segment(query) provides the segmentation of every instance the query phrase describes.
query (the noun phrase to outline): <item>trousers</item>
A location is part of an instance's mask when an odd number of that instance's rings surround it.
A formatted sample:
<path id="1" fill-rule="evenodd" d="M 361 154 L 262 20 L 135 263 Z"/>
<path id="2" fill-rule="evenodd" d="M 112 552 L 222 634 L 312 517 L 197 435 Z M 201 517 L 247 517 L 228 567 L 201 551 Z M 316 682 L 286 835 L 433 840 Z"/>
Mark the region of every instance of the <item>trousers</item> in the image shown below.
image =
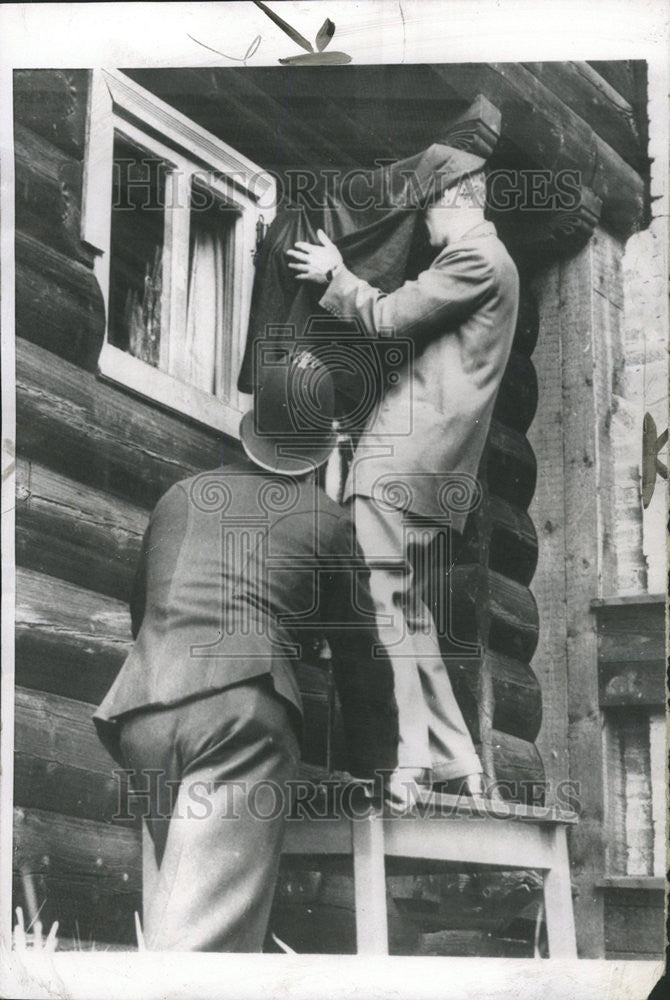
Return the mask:
<path id="1" fill-rule="evenodd" d="M 293 706 L 274 693 L 270 678 L 260 678 L 168 708 L 153 709 L 131 714 L 121 726 L 120 743 L 122 764 L 136 773 L 132 780 L 138 803 L 141 795 L 150 808 L 142 810 L 152 839 L 157 869 L 145 885 L 143 936 L 149 950 L 261 952 L 277 878 L 288 799 L 286 781 L 297 777 L 300 753 Z M 151 784 L 153 795 L 144 795 Z"/>
<path id="2" fill-rule="evenodd" d="M 399 722 L 398 766 L 430 769 L 433 781 L 442 781 L 482 772 L 482 766 L 455 696 L 440 650 L 435 622 L 423 599 L 424 588 L 431 569 L 430 548 L 440 527 L 423 519 L 418 519 L 369 498 L 356 495 L 353 499 L 356 534 L 370 572 L 370 589 L 375 609 L 378 636 L 392 663 Z"/>

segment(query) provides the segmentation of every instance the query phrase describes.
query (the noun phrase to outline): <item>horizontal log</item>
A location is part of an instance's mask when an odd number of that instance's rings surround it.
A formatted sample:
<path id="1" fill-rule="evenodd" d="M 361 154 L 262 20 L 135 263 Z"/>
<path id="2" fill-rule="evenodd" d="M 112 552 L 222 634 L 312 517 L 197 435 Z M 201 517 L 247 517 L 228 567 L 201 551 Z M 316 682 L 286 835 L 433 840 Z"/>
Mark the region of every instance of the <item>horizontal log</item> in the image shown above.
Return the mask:
<path id="1" fill-rule="evenodd" d="M 190 425 L 186 420 L 164 412 L 100 380 L 33 344 L 17 340 L 16 382 L 17 402 L 17 448 L 19 454 L 55 469 L 63 475 L 150 508 L 170 485 L 198 470 L 218 467 L 221 462 L 221 437 L 216 432 Z M 227 441 L 226 459 L 231 460 L 239 454 L 235 442 Z"/>
<path id="2" fill-rule="evenodd" d="M 526 432 L 531 424 L 536 412 L 538 400 L 538 386 L 537 375 L 533 364 L 528 356 L 513 349 L 508 362 L 500 386 L 493 415 L 499 422 L 522 433 Z"/>
<path id="3" fill-rule="evenodd" d="M 451 636 L 460 641 L 479 643 L 494 651 L 502 653 L 525 662 L 530 662 L 538 641 L 539 627 L 538 611 L 534 597 L 528 588 L 484 567 L 456 565 L 449 576 L 449 592 L 451 604 Z M 449 645 L 445 641 L 445 652 L 449 652 Z"/>
<path id="4" fill-rule="evenodd" d="M 133 912 L 141 910 L 141 850 L 138 832 L 87 820 L 59 815 L 45 810 L 15 808 L 14 813 L 14 903 L 28 909 L 22 882 L 26 878 L 32 882 L 43 925 L 47 929 L 55 919 L 59 921 L 59 934 L 81 940 L 84 948 L 88 941 L 135 941 Z"/>
<path id="5" fill-rule="evenodd" d="M 18 806 L 41 809 L 101 822 L 110 822 L 119 814 L 121 785 L 113 773 L 118 766 L 106 752 L 99 740 L 92 719 L 94 706 L 48 693 L 19 688 L 15 691 L 15 756 L 14 803 Z"/>
<path id="6" fill-rule="evenodd" d="M 92 267 L 93 259 L 91 252 L 81 244 L 81 163 L 79 159 L 62 151 L 51 142 L 17 122 L 14 129 L 15 153 L 15 169 L 16 229 L 77 261 Z"/>
<path id="7" fill-rule="evenodd" d="M 221 70 L 180 68 L 165 70 L 133 70 L 128 75 L 138 83 L 154 93 L 208 130 L 224 139 L 253 161 L 267 167 L 286 166 L 304 169 L 305 163 L 335 165 L 355 165 L 345 147 L 337 146 L 327 137 L 311 130 L 290 108 L 277 102 L 271 92 L 267 92 L 255 85 L 247 73 L 239 74 L 232 68 Z"/>
<path id="8" fill-rule="evenodd" d="M 490 650 L 480 659 L 447 660 L 447 665 L 455 693 L 474 739 L 480 739 L 477 707 L 481 698 L 482 674 L 486 672 L 491 678 L 493 698 L 493 709 L 492 724 L 495 729 L 531 742 L 537 738 L 542 720 L 542 696 L 538 680 L 530 665 Z"/>
<path id="9" fill-rule="evenodd" d="M 105 324 L 105 309 L 102 294 L 96 278 L 89 268 L 30 236 L 16 232 L 16 334 L 90 371 L 95 370 L 104 338 Z"/>
<path id="10" fill-rule="evenodd" d="M 491 569 L 520 583 L 528 585 L 532 579 L 537 565 L 538 553 L 538 541 L 533 522 L 526 512 L 514 507 L 497 497 L 490 497 L 489 514 L 491 521 L 491 529 L 488 558 Z"/>
<path id="11" fill-rule="evenodd" d="M 524 435 L 505 426 L 493 419 L 489 433 L 485 463 L 485 473 L 490 492 L 515 506 L 527 509 L 534 494 L 537 475 L 537 467 L 534 453 L 530 444 Z"/>
<path id="12" fill-rule="evenodd" d="M 636 170 L 642 172 L 645 166 L 645 159 L 632 108 L 629 102 L 586 62 L 564 61 L 524 62 L 523 66 L 570 107 L 578 110 L 579 114 L 603 140 Z"/>
<path id="13" fill-rule="evenodd" d="M 491 744 L 495 777 L 499 785 L 500 794 L 507 799 L 531 805 L 544 805 L 544 795 L 545 772 L 541 757 L 535 744 L 494 729 L 491 736 Z M 481 756 L 482 750 L 480 745 L 476 744 Z"/>
<path id="14" fill-rule="evenodd" d="M 89 70 L 16 70 L 13 79 L 15 120 L 28 127 L 66 152 L 75 154 L 79 159 L 83 157 L 86 133 L 87 99 Z"/>
<path id="15" fill-rule="evenodd" d="M 104 492 L 74 481 L 37 463 L 19 458 L 16 473 L 17 494 L 15 543 L 17 564 L 124 601 L 129 601 L 143 534 L 148 518 L 147 511 Z"/>
<path id="16" fill-rule="evenodd" d="M 481 92 L 502 111 L 502 132 L 500 141 L 492 159 L 501 160 L 507 155 L 512 161 L 523 163 L 524 168 L 535 167 L 555 172 L 566 169 L 577 171 L 602 202 L 602 218 L 605 225 L 621 236 L 628 236 L 642 216 L 644 200 L 644 183 L 642 177 L 614 150 L 598 136 L 582 117 L 566 105 L 562 99 L 519 63 L 488 63 L 434 66 L 433 70 L 454 91 L 469 101 Z"/>
<path id="17" fill-rule="evenodd" d="M 482 552 L 481 532 L 485 532 L 484 544 L 488 565 L 491 569 L 527 586 L 534 575 L 538 557 L 538 540 L 532 520 L 526 512 L 509 504 L 500 498 L 493 496 L 488 501 L 486 516 L 483 522 L 480 518 L 472 517 L 468 520 L 464 534 L 462 548 L 458 551 L 457 562 L 465 564 L 479 562 Z"/>
<path id="18" fill-rule="evenodd" d="M 49 576 L 18 567 L 16 577 L 16 676 L 18 684 L 97 704 L 101 701 L 121 666 L 131 646 L 130 619 L 127 605 L 112 598 L 103 596 Z"/>
<path id="19" fill-rule="evenodd" d="M 539 333 L 539 313 L 535 297 L 524 286 L 523 280 L 520 292 L 519 307 L 513 344 L 513 350 L 528 356 L 532 355 L 536 345 Z"/>
<path id="20" fill-rule="evenodd" d="M 639 88 L 637 84 L 637 73 L 647 68 L 643 60 L 620 60 L 594 61 L 590 60 L 587 65 L 591 68 L 603 79 L 630 105 L 634 108 L 639 102 Z"/>
<path id="21" fill-rule="evenodd" d="M 15 736 L 15 805 L 38 808 L 99 821 L 110 822 L 119 811 L 120 782 L 114 772 L 118 766 L 107 753 L 99 740 L 92 718 L 96 705 L 77 699 L 39 690 L 17 687 L 15 702 L 16 723 Z M 316 693 L 314 681 L 302 664 L 296 671 L 304 708 L 302 751 L 306 778 L 311 765 L 326 769 L 329 711 L 326 693 Z M 331 737 L 331 771 L 343 768 L 346 755 L 340 714 L 336 709 Z"/>

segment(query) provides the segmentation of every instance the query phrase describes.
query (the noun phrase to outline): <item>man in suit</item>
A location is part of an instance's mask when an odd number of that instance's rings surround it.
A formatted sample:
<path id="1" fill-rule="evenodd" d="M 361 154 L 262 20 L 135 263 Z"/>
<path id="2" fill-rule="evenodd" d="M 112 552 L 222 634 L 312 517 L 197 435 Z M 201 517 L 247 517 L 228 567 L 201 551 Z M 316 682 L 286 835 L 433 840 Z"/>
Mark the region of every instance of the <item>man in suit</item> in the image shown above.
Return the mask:
<path id="1" fill-rule="evenodd" d="M 357 546 L 350 516 L 320 489 L 315 474 L 332 449 L 333 386 L 328 374 L 313 356 L 303 351 L 290 362 L 265 373 L 252 411 L 243 417 L 239 433 L 248 459 L 174 484 L 156 505 L 146 531 L 131 610 L 135 646 L 94 718 L 101 737 L 115 758 L 134 773 L 134 798 L 142 804 L 152 840 L 156 872 L 145 880 L 144 933 L 150 950 L 261 951 L 276 879 L 290 781 L 298 775 L 301 701 L 293 668 L 305 643 L 324 631 L 331 646 L 352 774 L 365 778 L 396 767 L 398 747 L 397 718 L 392 669 L 387 656 L 373 654 L 378 642 L 366 564 Z"/>
<path id="2" fill-rule="evenodd" d="M 325 286 L 319 305 L 339 318 L 356 318 L 368 336 L 379 337 L 383 332 L 412 341 L 415 355 L 373 410 L 356 450 L 344 493 L 353 503 L 357 535 L 371 570 L 370 586 L 378 615 L 379 634 L 393 662 L 404 760 L 413 759 L 404 774 L 407 782 L 447 784 L 448 789 L 474 794 L 486 791 L 482 768 L 455 697 L 440 652 L 434 621 L 423 600 L 424 574 L 430 570 L 430 547 L 441 533 L 452 537 L 462 531 L 468 511 L 478 503 L 477 473 L 498 389 L 511 349 L 518 306 L 518 275 L 514 264 L 484 213 L 485 191 L 484 160 L 455 151 L 447 189 L 424 211 L 429 240 L 436 253 L 431 266 L 390 294 L 382 292 L 349 271 L 336 245 L 320 230 L 320 245 L 298 242 L 289 253 L 296 279 Z M 463 172 L 459 177 L 455 161 L 461 155 Z M 408 540 L 414 557 L 408 560 Z"/>

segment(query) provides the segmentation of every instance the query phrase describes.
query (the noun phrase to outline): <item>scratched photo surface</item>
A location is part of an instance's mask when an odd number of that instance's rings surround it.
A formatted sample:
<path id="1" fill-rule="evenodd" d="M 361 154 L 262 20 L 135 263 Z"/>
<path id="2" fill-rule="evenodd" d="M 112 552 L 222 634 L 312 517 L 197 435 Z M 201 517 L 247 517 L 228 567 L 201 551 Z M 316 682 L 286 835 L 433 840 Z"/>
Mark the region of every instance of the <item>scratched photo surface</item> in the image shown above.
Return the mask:
<path id="1" fill-rule="evenodd" d="M 4 929 L 14 953 L 227 952 L 281 956 L 400 956 L 503 960 L 600 960 L 651 986 L 665 950 L 666 740 L 665 644 L 667 428 L 666 123 L 656 66 L 645 58 L 521 60 L 357 59 L 357 28 L 298 4 L 237 4 L 245 31 L 215 35 L 187 20 L 190 58 L 11 68 L 11 100 L 5 114 L 13 140 L 16 449 L 14 518 L 15 610 L 13 701 L 13 790 L 3 787 L 5 839 L 11 817 L 11 924 Z"/>

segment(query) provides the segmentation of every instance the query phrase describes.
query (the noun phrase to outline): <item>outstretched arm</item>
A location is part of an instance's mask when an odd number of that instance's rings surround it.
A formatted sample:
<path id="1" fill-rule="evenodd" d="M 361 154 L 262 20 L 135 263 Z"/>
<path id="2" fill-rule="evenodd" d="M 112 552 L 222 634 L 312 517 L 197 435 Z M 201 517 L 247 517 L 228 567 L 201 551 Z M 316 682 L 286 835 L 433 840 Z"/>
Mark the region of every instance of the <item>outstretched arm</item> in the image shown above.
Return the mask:
<path id="1" fill-rule="evenodd" d="M 301 242 L 287 252 L 292 259 L 290 266 L 296 273 L 296 279 L 328 286 L 320 301 L 322 308 L 342 318 L 358 317 L 368 335 L 375 336 L 382 330 L 392 330 L 395 336 L 409 337 L 418 348 L 451 325 L 455 325 L 474 312 L 495 289 L 495 276 L 492 264 L 481 251 L 468 245 L 445 249 L 431 266 L 420 274 L 416 280 L 406 282 L 394 292 L 386 293 L 357 277 L 344 266 L 339 250 L 320 229 L 321 246 Z"/>

